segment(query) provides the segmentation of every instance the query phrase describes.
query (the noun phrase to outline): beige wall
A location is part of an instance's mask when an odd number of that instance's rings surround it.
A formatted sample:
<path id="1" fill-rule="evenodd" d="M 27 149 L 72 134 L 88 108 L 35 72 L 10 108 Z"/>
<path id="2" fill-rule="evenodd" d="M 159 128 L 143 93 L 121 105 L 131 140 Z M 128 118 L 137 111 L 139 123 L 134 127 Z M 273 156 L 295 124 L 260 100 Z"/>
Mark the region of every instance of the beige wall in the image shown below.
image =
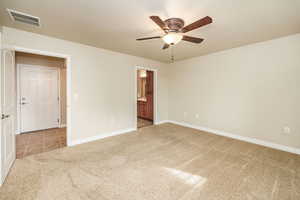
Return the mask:
<path id="1" fill-rule="evenodd" d="M 60 115 L 61 120 L 61 124 L 65 125 L 66 123 L 66 77 L 65 60 L 61 58 L 50 57 L 48 56 L 44 56 L 33 54 L 24 53 L 20 52 L 16 52 L 15 59 L 16 57 L 16 64 L 22 64 L 35 65 L 49 67 L 54 67 L 59 68 L 60 74 L 60 103 L 61 109 L 60 107 L 61 117 Z"/>
<path id="2" fill-rule="evenodd" d="M 70 105 L 72 110 L 71 123 L 72 137 L 69 138 L 72 142 L 98 136 L 106 136 L 113 132 L 133 128 L 135 128 L 135 107 L 136 103 L 135 98 L 136 87 L 135 78 L 135 66 L 140 66 L 158 69 L 158 86 L 157 90 L 158 94 L 158 121 L 164 120 L 168 120 L 168 92 L 166 64 L 147 59 L 132 56 L 80 44 L 31 33 L 6 27 L 3 27 L 3 41 L 4 45 L 17 46 L 27 48 L 53 52 L 70 55 L 71 59 L 71 94 Z"/>
<path id="3" fill-rule="evenodd" d="M 188 123 L 195 126 L 199 126 L 223 131 L 235 134 L 259 139 L 293 147 L 300 147 L 300 74 L 300 34 L 237 48 L 220 52 L 175 63 L 170 66 L 169 85 L 169 119 L 175 121 Z M 291 134 L 283 134 L 283 127 L 290 126 Z"/>
<path id="4" fill-rule="evenodd" d="M 72 141 L 108 134 L 115 131 L 134 128 L 135 118 L 134 79 L 136 75 L 134 66 L 143 66 L 158 69 L 158 121 L 169 120 L 188 123 L 194 125 L 219 130 L 238 135 L 250 137 L 293 147 L 300 148 L 300 109 L 299 105 L 300 99 L 299 87 L 300 83 L 300 34 L 220 52 L 171 64 L 167 64 L 92 47 L 5 27 L 3 27 L 3 44 L 60 53 L 70 55 L 72 68 L 71 76 L 72 86 L 71 104 L 72 110 L 71 122 L 72 130 Z M 286 126 L 291 128 L 291 134 L 284 134 L 282 129 Z"/>

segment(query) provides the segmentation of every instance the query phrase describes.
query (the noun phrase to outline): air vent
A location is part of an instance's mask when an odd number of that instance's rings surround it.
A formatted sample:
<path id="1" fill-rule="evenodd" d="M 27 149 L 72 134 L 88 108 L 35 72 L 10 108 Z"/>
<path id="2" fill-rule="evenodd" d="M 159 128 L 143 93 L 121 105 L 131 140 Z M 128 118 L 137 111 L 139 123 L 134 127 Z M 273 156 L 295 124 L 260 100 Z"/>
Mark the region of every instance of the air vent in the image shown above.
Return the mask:
<path id="1" fill-rule="evenodd" d="M 8 12 L 12 20 L 15 21 L 28 24 L 36 26 L 40 26 L 40 19 L 38 17 L 32 16 L 31 15 L 16 11 L 15 10 L 7 9 Z"/>

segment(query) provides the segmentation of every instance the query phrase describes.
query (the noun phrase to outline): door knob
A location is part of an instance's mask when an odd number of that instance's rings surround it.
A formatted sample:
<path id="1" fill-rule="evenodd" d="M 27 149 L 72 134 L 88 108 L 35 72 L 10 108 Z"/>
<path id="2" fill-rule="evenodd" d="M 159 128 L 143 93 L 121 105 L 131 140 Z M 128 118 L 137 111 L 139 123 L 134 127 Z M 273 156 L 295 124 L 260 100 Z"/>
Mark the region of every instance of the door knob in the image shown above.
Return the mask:
<path id="1" fill-rule="evenodd" d="M 2 114 L 1 118 L 2 120 L 6 118 L 9 118 L 11 116 L 9 115 Z"/>

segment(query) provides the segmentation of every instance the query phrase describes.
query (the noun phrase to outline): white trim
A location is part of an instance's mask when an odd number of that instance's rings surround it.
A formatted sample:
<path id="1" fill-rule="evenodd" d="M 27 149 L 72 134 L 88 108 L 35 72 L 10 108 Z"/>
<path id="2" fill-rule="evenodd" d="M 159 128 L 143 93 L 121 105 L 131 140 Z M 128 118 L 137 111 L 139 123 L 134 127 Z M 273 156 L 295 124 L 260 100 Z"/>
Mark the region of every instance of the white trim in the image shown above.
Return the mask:
<path id="1" fill-rule="evenodd" d="M 171 121 L 167 120 L 161 120 L 163 121 L 156 122 L 155 125 L 161 125 L 159 124 L 169 123 Z"/>
<path id="2" fill-rule="evenodd" d="M 20 134 L 21 132 L 21 122 L 20 118 L 21 114 L 20 109 L 21 111 L 20 100 L 19 96 L 21 92 L 20 89 L 20 71 L 19 67 L 17 63 L 15 63 L 16 73 L 16 81 L 17 87 L 16 85 L 17 92 L 16 90 L 17 97 L 16 106 L 17 110 L 16 114 L 17 113 L 16 117 L 17 117 L 16 121 L 17 123 L 16 130 L 16 134 Z"/>
<path id="3" fill-rule="evenodd" d="M 61 67 L 54 67 L 57 69 L 58 75 L 58 81 L 57 79 L 58 83 L 58 110 L 59 108 L 58 113 L 58 118 L 59 122 L 58 123 L 58 127 L 62 126 L 61 125 L 62 117 L 61 119 L 62 114 L 61 103 Z"/>
<path id="4" fill-rule="evenodd" d="M 8 48 L 15 51 L 28 53 L 41 55 L 48 56 L 63 58 L 66 60 L 67 88 L 67 106 L 66 104 L 67 110 L 67 128 L 68 126 L 67 133 L 67 146 L 70 146 L 71 144 L 72 127 L 71 126 L 71 116 L 72 111 L 71 107 L 72 87 L 71 82 L 72 84 L 71 76 L 71 72 L 72 68 L 71 67 L 71 56 L 69 55 L 58 53 L 46 51 L 39 50 L 35 49 L 31 49 L 18 46 L 10 45 L 4 45 L 3 48 Z"/>
<path id="5" fill-rule="evenodd" d="M 3 177 L 2 168 L 3 168 L 2 163 L 2 150 L 3 152 L 2 147 L 2 120 L 0 120 L 0 134 L 1 132 L 0 139 L 0 187 L 1 187 L 4 181 L 2 175 Z M 3 58 L 2 53 L 3 53 L 2 50 L 2 33 L 0 30 L 0 78 L 2 75 L 2 67 L 3 69 L 2 62 L 3 64 L 2 60 L 2 56 Z M 2 89 L 1 89 L 0 94 L 0 114 L 2 114 Z M 2 87 L 2 79 L 0 82 L 0 88 L 3 88 Z"/>
<path id="6" fill-rule="evenodd" d="M 168 122 L 182 126 L 191 128 L 203 131 L 210 133 L 227 137 L 243 141 L 247 142 L 264 146 L 269 147 L 275 149 L 284 151 L 300 155 L 300 149 L 283 145 L 270 142 L 253 138 L 247 137 L 225 132 L 220 130 L 217 130 L 209 128 L 198 126 L 193 125 L 183 122 L 181 122 L 170 120 Z"/>
<path id="7" fill-rule="evenodd" d="M 67 59 L 69 58 L 70 60 L 70 56 L 65 54 L 58 53 L 45 51 L 34 49 L 25 48 L 17 46 L 11 45 L 4 45 L 3 48 L 9 49 L 20 52 L 35 54 L 47 56 L 49 56 L 63 58 Z"/>
<path id="8" fill-rule="evenodd" d="M 69 57 L 67 57 L 65 61 L 66 61 L 66 70 L 67 78 L 66 76 L 67 88 L 67 94 L 66 99 L 67 97 L 67 102 L 66 106 L 67 112 L 66 119 L 67 117 L 67 127 L 68 127 L 66 131 L 67 131 L 67 146 L 70 146 L 71 144 L 72 127 L 71 124 L 71 112 L 72 114 L 71 107 L 72 89 L 71 71 L 72 70 L 71 65 L 71 58 Z"/>
<path id="9" fill-rule="evenodd" d="M 134 127 L 137 127 L 137 99 L 138 101 L 137 92 L 137 71 L 141 69 L 151 71 L 153 71 L 154 75 L 153 86 L 154 93 L 153 91 L 153 124 L 156 124 L 157 119 L 157 94 L 158 82 L 157 73 L 158 75 L 157 69 L 148 68 L 146 67 L 136 66 L 134 72 Z"/>
<path id="10" fill-rule="evenodd" d="M 99 134 L 99 135 L 86 138 L 73 141 L 72 142 L 69 146 L 72 146 L 85 143 L 94 141 L 109 137 L 118 135 L 123 134 L 129 133 L 133 131 L 136 131 L 136 128 L 128 128 L 130 129 L 126 129 L 110 132 L 112 133 L 107 133 Z"/>

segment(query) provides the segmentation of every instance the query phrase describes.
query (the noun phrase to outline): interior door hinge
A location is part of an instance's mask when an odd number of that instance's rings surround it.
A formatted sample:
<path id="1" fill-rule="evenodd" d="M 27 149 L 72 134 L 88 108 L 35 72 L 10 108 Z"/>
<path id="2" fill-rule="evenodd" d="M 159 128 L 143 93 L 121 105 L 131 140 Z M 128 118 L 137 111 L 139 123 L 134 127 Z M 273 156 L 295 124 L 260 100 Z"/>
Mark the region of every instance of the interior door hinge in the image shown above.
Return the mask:
<path id="1" fill-rule="evenodd" d="M 11 116 L 9 115 L 2 114 L 1 117 L 2 120 L 7 118 Z"/>
<path id="2" fill-rule="evenodd" d="M 60 119 L 57 119 L 58 124 L 60 121 Z"/>

